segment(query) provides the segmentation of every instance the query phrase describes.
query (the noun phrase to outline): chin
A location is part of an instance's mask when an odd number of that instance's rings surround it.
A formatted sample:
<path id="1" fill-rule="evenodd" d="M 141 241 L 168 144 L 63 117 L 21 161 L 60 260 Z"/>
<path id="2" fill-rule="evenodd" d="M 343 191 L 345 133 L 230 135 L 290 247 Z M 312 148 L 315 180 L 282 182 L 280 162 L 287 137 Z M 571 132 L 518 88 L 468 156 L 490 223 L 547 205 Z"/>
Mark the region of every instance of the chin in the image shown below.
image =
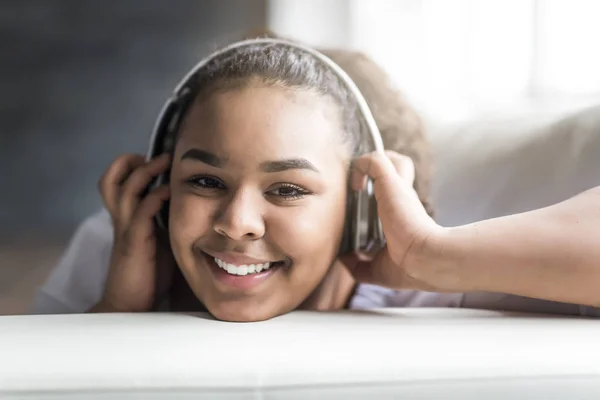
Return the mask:
<path id="1" fill-rule="evenodd" d="M 234 301 L 236 302 L 223 302 L 217 305 L 206 305 L 208 312 L 215 318 L 222 321 L 231 322 L 258 322 L 268 320 L 286 313 L 292 310 L 277 310 L 266 307 L 254 306 L 250 305 L 246 302 Z"/>

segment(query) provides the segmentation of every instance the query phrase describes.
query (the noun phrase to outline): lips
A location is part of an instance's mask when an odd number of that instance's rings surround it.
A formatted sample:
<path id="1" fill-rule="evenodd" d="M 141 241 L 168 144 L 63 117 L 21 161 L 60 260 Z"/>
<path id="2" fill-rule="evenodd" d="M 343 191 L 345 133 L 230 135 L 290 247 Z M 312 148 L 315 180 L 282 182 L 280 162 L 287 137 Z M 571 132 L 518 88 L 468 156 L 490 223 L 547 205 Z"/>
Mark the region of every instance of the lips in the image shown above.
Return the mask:
<path id="1" fill-rule="evenodd" d="M 287 264 L 287 262 L 281 261 L 271 261 L 248 256 L 241 253 L 225 252 L 202 252 L 203 255 L 210 267 L 212 273 L 216 280 L 227 287 L 244 290 L 251 289 L 261 284 L 280 270 L 279 267 Z"/>
<path id="2" fill-rule="evenodd" d="M 230 264 L 235 266 L 265 264 L 269 263 L 273 263 L 281 260 L 270 258 L 263 258 L 253 257 L 240 252 L 229 252 L 231 251 L 224 252 L 208 251 L 204 251 L 204 253 L 213 258 L 221 260 L 225 263 Z"/>
<path id="3" fill-rule="evenodd" d="M 222 269 L 233 275 L 238 275 L 242 276 L 250 274 L 259 273 L 265 270 L 267 270 L 277 263 L 270 262 L 247 264 L 237 265 L 226 262 L 218 258 L 214 258 L 216 264 Z"/>

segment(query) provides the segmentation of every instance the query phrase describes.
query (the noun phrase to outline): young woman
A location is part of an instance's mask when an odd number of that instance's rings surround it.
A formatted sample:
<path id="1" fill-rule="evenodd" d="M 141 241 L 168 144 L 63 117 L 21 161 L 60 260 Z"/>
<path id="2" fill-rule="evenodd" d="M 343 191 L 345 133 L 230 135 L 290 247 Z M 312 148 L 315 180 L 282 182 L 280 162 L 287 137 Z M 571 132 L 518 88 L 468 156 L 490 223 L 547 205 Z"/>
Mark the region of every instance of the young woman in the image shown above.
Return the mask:
<path id="1" fill-rule="evenodd" d="M 365 152 L 367 137 L 357 98 L 326 62 L 289 42 L 256 41 L 218 53 L 196 73 L 187 93 L 189 103 L 177 124 L 169 151 L 148 161 L 141 155 L 122 155 L 109 167 L 99 187 L 114 228 L 114 237 L 92 243 L 89 249 L 76 241 L 37 299 L 37 312 L 141 312 L 159 309 L 191 311 L 205 309 L 218 319 L 233 321 L 261 321 L 299 308 L 325 310 L 390 306 L 458 306 L 515 309 L 580 314 L 596 312 L 590 307 L 600 303 L 600 245 L 597 232 L 600 225 L 599 190 L 595 189 L 554 207 L 456 228 L 444 228 L 437 225 L 427 211 L 427 155 L 422 135 L 385 129 L 403 121 L 402 112 L 389 120 L 382 117 L 366 85 L 362 85 L 388 149 L 397 150 Z M 373 256 L 360 253 L 339 253 L 348 221 L 348 197 L 365 186 L 367 176 L 373 180 L 377 207 L 387 244 Z M 168 230 L 157 229 L 153 218 L 168 202 Z M 146 195 L 147 185 L 157 176 L 168 172 L 169 181 Z M 383 105 L 400 100 L 389 91 L 372 91 Z M 110 260 L 92 259 L 92 251 L 110 251 Z M 336 55 L 342 65 L 343 54 Z"/>

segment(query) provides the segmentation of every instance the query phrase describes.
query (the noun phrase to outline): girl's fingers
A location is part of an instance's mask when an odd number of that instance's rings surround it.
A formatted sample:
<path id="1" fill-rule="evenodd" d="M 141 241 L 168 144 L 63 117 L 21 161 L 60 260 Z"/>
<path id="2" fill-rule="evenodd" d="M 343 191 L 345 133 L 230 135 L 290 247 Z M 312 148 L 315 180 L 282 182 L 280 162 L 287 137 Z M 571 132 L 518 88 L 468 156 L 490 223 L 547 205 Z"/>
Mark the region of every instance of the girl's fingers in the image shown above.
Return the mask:
<path id="1" fill-rule="evenodd" d="M 386 151 L 385 153 L 392 163 L 393 164 L 397 174 L 411 187 L 414 185 L 415 177 L 415 167 L 414 163 L 410 157 L 398 153 L 393 151 Z"/>
<path id="2" fill-rule="evenodd" d="M 170 166 L 170 155 L 164 154 L 139 167 L 134 171 L 130 175 L 122 186 L 118 207 L 118 211 L 119 219 L 122 224 L 128 224 L 135 212 L 141 200 L 141 196 L 145 194 L 151 181 L 158 175 L 168 170 Z"/>
<path id="3" fill-rule="evenodd" d="M 399 176 L 395 165 L 385 153 L 381 152 L 372 152 L 361 156 L 354 160 L 351 178 L 352 188 L 355 190 L 360 190 L 364 187 L 367 178 L 371 178 L 373 182 L 375 195 L 376 199 L 387 198 L 394 198 L 399 194 L 398 191 Z"/>
<path id="4" fill-rule="evenodd" d="M 147 239 L 155 236 L 154 225 L 154 218 L 161 209 L 170 196 L 170 189 L 168 185 L 163 185 L 153 191 L 140 202 L 132 217 L 128 229 L 129 238 L 128 243 L 130 246 L 143 245 Z"/>
<path id="5" fill-rule="evenodd" d="M 144 164 L 145 159 L 142 155 L 136 154 L 125 154 L 114 160 L 99 181 L 98 186 L 100 192 L 105 206 L 113 218 L 116 217 L 121 189 L 122 184 L 135 169 Z"/>

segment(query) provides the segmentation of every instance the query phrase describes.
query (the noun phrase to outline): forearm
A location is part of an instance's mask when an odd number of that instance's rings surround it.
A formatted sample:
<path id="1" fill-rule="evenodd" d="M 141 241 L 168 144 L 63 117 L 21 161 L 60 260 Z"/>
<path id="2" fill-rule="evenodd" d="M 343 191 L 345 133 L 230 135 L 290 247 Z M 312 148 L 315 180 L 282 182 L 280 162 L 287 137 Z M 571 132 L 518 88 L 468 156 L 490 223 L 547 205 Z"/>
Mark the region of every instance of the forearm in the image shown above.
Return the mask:
<path id="1" fill-rule="evenodd" d="M 530 212 L 489 220 L 454 228 L 448 228 L 427 261 L 436 265 L 435 269 L 454 277 L 454 283 L 459 291 L 482 291 L 499 292 L 556 301 L 595 306 L 600 306 L 600 188 L 596 188 L 559 204 Z"/>

